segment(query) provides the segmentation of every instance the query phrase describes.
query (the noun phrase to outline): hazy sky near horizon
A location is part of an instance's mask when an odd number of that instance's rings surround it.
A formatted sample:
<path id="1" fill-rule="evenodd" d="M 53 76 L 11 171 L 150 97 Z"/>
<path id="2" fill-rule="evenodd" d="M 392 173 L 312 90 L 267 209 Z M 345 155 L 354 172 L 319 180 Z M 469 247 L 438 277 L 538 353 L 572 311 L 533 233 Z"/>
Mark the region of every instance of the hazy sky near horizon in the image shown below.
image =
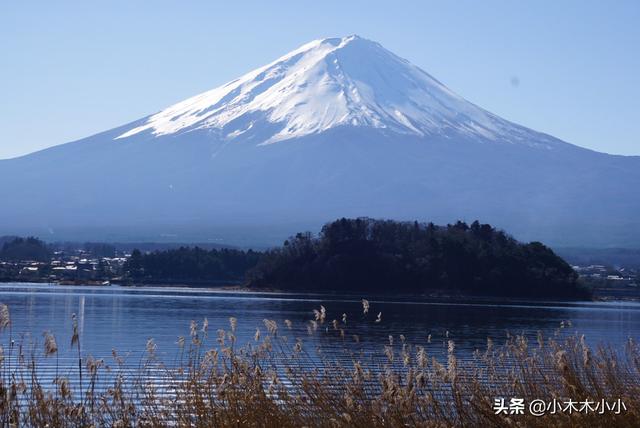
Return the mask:
<path id="1" fill-rule="evenodd" d="M 595 2 L 574 0 L 517 2 L 507 1 L 371 1 L 273 2 L 169 1 L 137 2 L 118 0 L 106 2 L 62 1 L 2 2 L 0 12 L 0 159 L 13 157 L 85 137 L 146 116 L 183 99 L 218 86 L 272 60 L 313 39 L 356 34 L 374 40 L 428 72 L 459 95 L 507 119 L 584 147 L 615 154 L 640 155 L 640 138 L 637 130 L 640 108 L 640 1 Z"/>

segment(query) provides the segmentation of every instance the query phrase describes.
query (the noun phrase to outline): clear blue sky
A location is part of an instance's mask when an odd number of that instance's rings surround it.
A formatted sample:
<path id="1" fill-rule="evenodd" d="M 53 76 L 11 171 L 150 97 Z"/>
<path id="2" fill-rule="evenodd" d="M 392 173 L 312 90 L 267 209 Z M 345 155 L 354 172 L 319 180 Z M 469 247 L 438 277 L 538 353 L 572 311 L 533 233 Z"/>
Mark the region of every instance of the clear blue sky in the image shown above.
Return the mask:
<path id="1" fill-rule="evenodd" d="M 137 119 L 185 98 L 217 86 L 269 61 L 308 41 L 323 37 L 357 34 L 376 41 L 432 74 L 460 95 L 498 115 L 581 146 L 611 153 L 640 155 L 640 1 L 492 1 L 381 1 L 306 1 L 250 2 L 238 1 L 110 1 L 106 2 L 46 1 L 1 2 L 0 15 L 0 158 L 12 157 L 76 139 Z"/>

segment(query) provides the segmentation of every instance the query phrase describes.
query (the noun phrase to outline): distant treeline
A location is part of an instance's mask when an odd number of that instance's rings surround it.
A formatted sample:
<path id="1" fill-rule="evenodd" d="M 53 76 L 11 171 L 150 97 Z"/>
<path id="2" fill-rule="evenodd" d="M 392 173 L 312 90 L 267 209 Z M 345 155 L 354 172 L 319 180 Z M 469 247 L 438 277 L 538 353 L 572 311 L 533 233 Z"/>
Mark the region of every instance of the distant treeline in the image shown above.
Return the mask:
<path id="1" fill-rule="evenodd" d="M 45 262 L 49 261 L 55 251 L 60 251 L 71 254 L 79 250 L 83 251 L 88 255 L 98 258 L 105 257 L 115 257 L 116 253 L 116 249 L 114 245 L 106 243 L 92 242 L 81 243 L 65 242 L 47 243 L 35 237 L 26 237 L 4 236 L 0 238 L 0 260 L 13 261 L 34 261 Z"/>
<path id="2" fill-rule="evenodd" d="M 445 226 L 364 218 L 343 219 L 324 226 L 318 238 L 308 233 L 301 233 L 286 241 L 283 246 L 264 253 L 256 267 L 248 273 L 248 284 L 252 287 L 271 287 L 290 290 L 312 290 L 396 293 L 426 293 L 432 290 L 441 290 L 476 295 L 567 298 L 586 296 L 587 292 L 578 285 L 577 275 L 570 266 L 550 249 L 538 242 L 526 244 L 520 243 L 502 231 L 476 221 L 470 225 L 463 222 Z"/>
<path id="3" fill-rule="evenodd" d="M 430 223 L 404 222 L 363 218 L 343 219 L 325 225 L 317 237 L 309 233 L 300 233 L 284 242 L 283 246 L 263 252 L 183 246 L 162 251 L 142 252 L 135 248 L 124 267 L 125 278 L 134 283 L 165 283 L 178 282 L 207 284 L 219 281 L 244 281 L 249 287 L 304 291 L 423 294 L 435 291 L 457 294 L 559 298 L 586 297 L 588 293 L 578 284 L 576 272 L 550 249 L 539 242 L 520 243 L 502 231 L 476 221 L 469 225 L 461 221 L 444 227 Z M 49 260 L 53 247 L 35 238 L 15 238 L 1 242 L 0 260 Z M 110 244 L 86 243 L 83 247 L 87 252 L 100 256 L 112 256 L 116 249 Z M 59 243 L 56 248 L 65 248 Z"/>
<path id="4" fill-rule="evenodd" d="M 261 253 L 250 250 L 246 251 L 231 249 L 216 249 L 208 250 L 197 247 L 182 247 L 163 251 L 156 251 L 144 254 L 136 249 L 132 252 L 131 256 L 125 265 L 125 269 L 132 280 L 136 281 L 164 283 L 174 281 L 196 282 L 205 281 L 243 280 L 247 271 L 257 264 Z"/>
<path id="5" fill-rule="evenodd" d="M 44 242 L 34 237 L 29 237 L 25 238 L 19 237 L 2 237 L 0 240 L 0 260 L 11 261 L 33 261 L 46 262 L 50 260 L 52 253 L 51 248 Z"/>

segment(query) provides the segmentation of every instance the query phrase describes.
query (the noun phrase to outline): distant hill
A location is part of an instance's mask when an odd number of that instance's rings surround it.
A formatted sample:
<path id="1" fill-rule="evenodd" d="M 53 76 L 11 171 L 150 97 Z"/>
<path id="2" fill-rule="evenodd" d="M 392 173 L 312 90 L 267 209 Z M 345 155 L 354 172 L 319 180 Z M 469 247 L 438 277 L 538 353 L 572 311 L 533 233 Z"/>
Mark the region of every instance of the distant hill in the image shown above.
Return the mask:
<path id="1" fill-rule="evenodd" d="M 640 249 L 620 248 L 571 248 L 559 247 L 554 250 L 570 263 L 583 266 L 588 265 L 603 265 L 620 268 L 622 267 L 640 269 Z"/>

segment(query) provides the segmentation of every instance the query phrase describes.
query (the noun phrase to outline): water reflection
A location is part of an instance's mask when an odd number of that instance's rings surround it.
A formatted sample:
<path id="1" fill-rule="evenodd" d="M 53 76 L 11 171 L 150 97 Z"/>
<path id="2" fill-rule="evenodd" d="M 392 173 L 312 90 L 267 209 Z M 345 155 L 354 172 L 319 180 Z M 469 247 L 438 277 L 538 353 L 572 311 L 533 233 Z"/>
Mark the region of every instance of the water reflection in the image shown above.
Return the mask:
<path id="1" fill-rule="evenodd" d="M 368 318 L 363 316 L 360 298 L 355 296 L 279 295 L 208 292 L 200 290 L 146 289 L 132 289 L 113 287 L 65 287 L 50 285 L 3 284 L 0 288 L 0 302 L 7 304 L 11 311 L 14 335 L 22 333 L 32 340 L 41 343 L 43 330 L 54 332 L 58 340 L 61 361 L 73 361 L 74 353 L 70 346 L 72 314 L 76 312 L 83 354 L 109 358 L 114 347 L 121 353 L 129 353 L 137 363 L 148 338 L 154 338 L 160 352 L 168 356 L 175 356 L 177 336 L 187 336 L 190 320 L 202 321 L 207 316 L 212 333 L 218 328 L 229 329 L 228 319 L 233 316 L 238 319 L 237 337 L 239 345 L 252 341 L 257 326 L 263 328 L 263 319 L 275 319 L 284 331 L 283 320 L 288 319 L 294 322 L 290 337 L 307 337 L 307 322 L 313 318 L 312 309 L 324 305 L 327 309 L 327 329 L 335 318 L 349 337 L 353 334 L 359 335 L 363 349 L 378 352 L 391 335 L 405 334 L 408 342 L 428 346 L 433 354 L 445 353 L 446 338 L 454 339 L 458 352 L 464 354 L 485 346 L 487 337 L 491 337 L 498 343 L 506 338 L 507 332 L 534 337 L 539 330 L 550 336 L 559 329 L 561 322 L 571 320 L 571 327 L 563 329 L 562 334 L 580 333 L 585 335 L 591 344 L 603 343 L 622 344 L 630 337 L 637 338 L 640 332 L 640 305 L 633 303 L 566 303 L 528 304 L 457 303 L 392 301 L 370 298 L 371 308 Z M 329 350 L 341 348 L 340 344 L 329 334 L 304 340 L 320 340 Z M 382 323 L 372 322 L 379 311 L 383 313 Z M 346 326 L 341 321 L 343 312 L 348 315 Z M 430 334 L 433 342 L 427 344 Z"/>

